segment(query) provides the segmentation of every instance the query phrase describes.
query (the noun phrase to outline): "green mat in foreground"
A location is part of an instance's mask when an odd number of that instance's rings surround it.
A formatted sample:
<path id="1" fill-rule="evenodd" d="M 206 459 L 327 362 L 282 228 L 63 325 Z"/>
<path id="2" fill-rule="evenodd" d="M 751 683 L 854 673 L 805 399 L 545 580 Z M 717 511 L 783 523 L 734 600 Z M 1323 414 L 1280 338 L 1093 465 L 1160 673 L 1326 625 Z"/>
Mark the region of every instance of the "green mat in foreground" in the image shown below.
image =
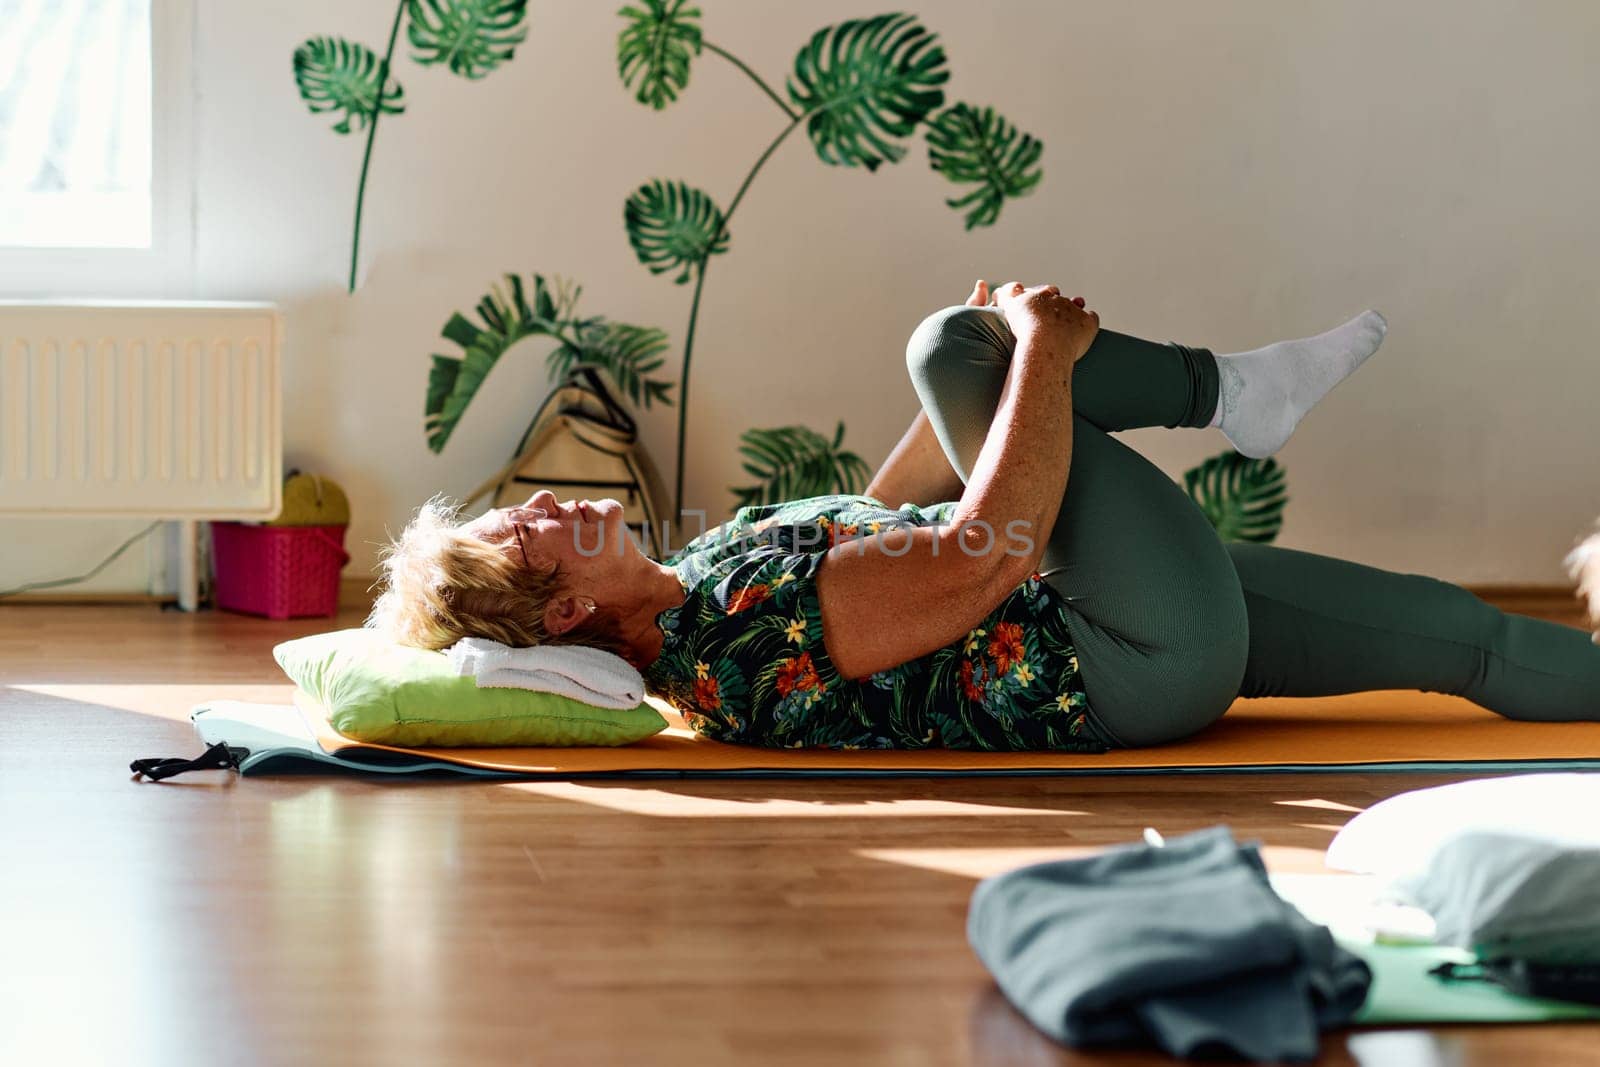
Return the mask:
<path id="1" fill-rule="evenodd" d="M 1375 942 L 1362 921 L 1372 907 L 1378 882 L 1365 876 L 1331 875 L 1272 875 L 1272 887 L 1313 921 L 1328 926 L 1342 946 L 1362 957 L 1373 970 L 1373 981 L 1366 1002 L 1353 1021 L 1353 1025 L 1391 1025 L 1429 1023 L 1493 1023 L 1600 1020 L 1600 1006 L 1515 996 L 1493 983 L 1478 981 L 1446 981 L 1427 973 L 1443 961 L 1470 962 L 1473 954 L 1458 949 L 1431 945 L 1384 944 Z"/>

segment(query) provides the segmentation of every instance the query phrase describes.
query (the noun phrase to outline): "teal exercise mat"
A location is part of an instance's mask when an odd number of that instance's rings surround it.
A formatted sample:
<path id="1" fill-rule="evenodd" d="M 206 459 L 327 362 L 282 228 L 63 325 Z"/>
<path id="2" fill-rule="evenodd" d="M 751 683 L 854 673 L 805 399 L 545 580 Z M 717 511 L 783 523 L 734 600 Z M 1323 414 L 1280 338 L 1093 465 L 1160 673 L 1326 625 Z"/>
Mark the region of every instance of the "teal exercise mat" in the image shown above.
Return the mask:
<path id="1" fill-rule="evenodd" d="M 1382 880 L 1365 875 L 1271 875 L 1272 887 L 1312 921 L 1328 926 L 1342 946 L 1366 960 L 1374 975 L 1366 1002 L 1350 1023 L 1357 1026 L 1464 1023 L 1515 1023 L 1600 1020 L 1600 1006 L 1518 996 L 1486 981 L 1445 980 L 1427 973 L 1442 962 L 1470 963 L 1474 955 L 1457 948 L 1421 943 L 1385 943 L 1371 928 L 1402 925 L 1392 917 L 1405 915 L 1405 910 L 1380 905 Z"/>
<path id="2" fill-rule="evenodd" d="M 295 705 L 258 705 L 243 724 L 237 721 L 240 701 L 218 700 L 199 706 L 192 715 L 205 740 L 247 752 L 239 769 L 245 774 L 350 771 L 395 775 L 440 773 L 472 777 L 565 780 L 588 778 L 840 778 L 1142 774 L 1501 771 L 1600 770 L 1600 723 L 1524 723 L 1507 721 L 1456 698 L 1394 691 L 1335 698 L 1240 700 L 1223 720 L 1192 738 L 1171 745 L 1088 754 L 1050 751 L 990 752 L 947 749 L 883 750 L 780 749 L 721 743 L 696 735 L 670 707 L 657 703 L 669 728 L 638 743 L 616 747 L 406 749 L 353 741 L 332 729 L 326 710 L 296 690 Z"/>
<path id="3" fill-rule="evenodd" d="M 1470 952 L 1432 946 L 1402 946 L 1350 941 L 1339 937 L 1340 944 L 1362 957 L 1373 971 L 1373 983 L 1366 1003 L 1354 1019 L 1352 1025 L 1387 1025 L 1420 1023 L 1531 1022 L 1600 1020 L 1600 1006 L 1517 996 L 1488 981 L 1443 980 L 1427 972 L 1443 961 L 1465 963 L 1473 961 Z"/>
<path id="4" fill-rule="evenodd" d="M 301 711 L 294 706 L 227 700 L 220 700 L 194 707 L 190 716 L 202 741 L 208 745 L 226 744 L 238 760 L 235 768 L 243 775 L 318 773 L 352 771 L 396 775 L 448 774 L 453 775 L 503 777 L 504 773 L 359 745 L 329 753 L 323 749 Z"/>

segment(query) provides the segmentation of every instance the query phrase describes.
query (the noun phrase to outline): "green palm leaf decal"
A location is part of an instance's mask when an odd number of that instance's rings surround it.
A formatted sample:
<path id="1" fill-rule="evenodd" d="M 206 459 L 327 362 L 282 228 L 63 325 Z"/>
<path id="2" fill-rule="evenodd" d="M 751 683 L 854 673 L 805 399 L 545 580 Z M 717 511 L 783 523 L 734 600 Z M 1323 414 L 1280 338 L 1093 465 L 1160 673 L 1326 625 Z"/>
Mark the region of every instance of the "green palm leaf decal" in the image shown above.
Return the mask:
<path id="1" fill-rule="evenodd" d="M 1183 475 L 1185 488 L 1223 540 L 1268 543 L 1274 540 L 1282 526 L 1284 509 L 1287 501 L 1285 472 L 1274 459 L 1251 459 L 1231 450 L 1206 460 Z"/>
<path id="2" fill-rule="evenodd" d="M 624 219 L 629 239 L 640 261 L 656 274 L 682 267 L 681 273 L 673 280 L 682 285 L 690 279 L 691 268 L 709 254 L 727 251 L 730 236 L 722 229 L 724 215 L 709 195 L 680 181 L 672 182 L 656 179 L 634 191 L 625 204 Z"/>
<path id="3" fill-rule="evenodd" d="M 380 94 L 379 87 L 380 58 L 364 45 L 341 38 L 324 36 L 307 40 L 293 53 L 293 71 L 300 94 L 313 114 L 337 110 L 343 117 L 332 128 L 340 134 L 351 133 L 353 121 L 356 128 L 363 128 L 380 111 L 397 115 L 403 111 L 403 91 L 399 83 L 391 77 Z"/>
<path id="4" fill-rule="evenodd" d="M 944 94 L 938 87 L 948 79 L 944 53 L 933 35 L 908 14 L 889 14 L 849 21 L 818 31 L 796 57 L 794 74 L 786 83 L 791 100 L 808 114 L 807 131 L 822 161 L 835 165 L 862 166 L 873 172 L 883 162 L 899 162 L 907 150 L 892 139 L 909 137 L 916 125 L 943 104 Z"/>
<path id="5" fill-rule="evenodd" d="M 490 339 L 483 346 L 470 348 L 459 359 L 433 354 L 428 383 L 429 403 L 440 397 L 438 408 L 428 411 L 424 417 L 429 448 L 436 453 L 442 450 L 471 400 L 509 344 Z"/>
<path id="6" fill-rule="evenodd" d="M 534 274 L 534 293 L 531 301 L 520 276 L 507 274 L 503 285 L 497 285 L 476 304 L 481 326 L 457 311 L 441 329 L 441 335 L 462 348 L 462 355 L 432 355 L 425 406 L 425 426 L 430 450 L 440 452 L 485 378 L 505 352 L 523 338 L 535 335 L 558 336 L 571 319 L 580 289 L 558 281 L 553 287 L 540 275 Z"/>
<path id="7" fill-rule="evenodd" d="M 672 102 L 688 84 L 691 59 L 700 53 L 702 44 L 698 8 L 684 8 L 685 0 L 645 0 L 646 11 L 632 6 L 620 9 L 619 14 L 632 20 L 618 36 L 619 73 L 625 86 L 634 90 L 633 80 L 639 77 L 634 99 L 659 111 Z"/>
<path id="8" fill-rule="evenodd" d="M 959 211 L 969 207 L 964 228 L 991 225 L 997 218 L 1006 198 L 1022 196 L 1031 191 L 1043 176 L 1037 165 L 1043 150 L 1042 143 L 1019 131 L 991 108 L 974 108 L 958 102 L 931 121 L 926 135 L 932 168 L 955 183 L 977 183 L 978 187 L 960 198 L 946 200 L 947 205 Z"/>
<path id="9" fill-rule="evenodd" d="M 638 326 L 596 318 L 584 321 L 576 327 L 575 341 L 565 341 L 546 358 L 550 379 L 556 382 L 576 363 L 594 363 L 605 368 L 619 387 L 636 403 L 648 408 L 656 400 L 670 406 L 671 380 L 649 377 L 651 372 L 659 369 L 664 363 L 663 353 L 670 346 L 666 333 L 658 328 Z"/>
<path id="10" fill-rule="evenodd" d="M 482 78 L 513 56 L 515 47 L 525 39 L 528 29 L 523 23 L 528 0 L 406 0 L 409 18 L 408 39 L 417 50 L 412 57 L 423 65 L 446 64 L 453 73 L 472 79 Z"/>
<path id="11" fill-rule="evenodd" d="M 856 453 L 840 449 L 846 427 L 840 422 L 831 441 L 805 426 L 788 426 L 769 429 L 750 429 L 742 435 L 739 451 L 746 458 L 742 469 L 759 480 L 757 484 L 745 487 L 730 487 L 740 506 L 768 504 L 837 492 L 857 493 L 870 477 L 871 469 Z"/>

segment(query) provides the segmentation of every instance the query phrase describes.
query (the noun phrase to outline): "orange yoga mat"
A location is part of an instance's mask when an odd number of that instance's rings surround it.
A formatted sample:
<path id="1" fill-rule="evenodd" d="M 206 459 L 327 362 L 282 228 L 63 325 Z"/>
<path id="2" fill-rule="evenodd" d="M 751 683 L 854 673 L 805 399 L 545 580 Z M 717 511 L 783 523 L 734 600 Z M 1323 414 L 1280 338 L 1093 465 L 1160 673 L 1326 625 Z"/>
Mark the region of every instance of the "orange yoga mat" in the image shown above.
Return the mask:
<path id="1" fill-rule="evenodd" d="M 1134 773 L 1201 771 L 1433 770 L 1468 769 L 1600 769 L 1600 723 L 1532 723 L 1509 721 L 1459 698 L 1411 691 L 1385 691 L 1320 698 L 1238 700 L 1221 721 L 1191 739 L 1169 745 L 1092 755 L 1050 752 L 980 752 L 949 750 L 855 751 L 770 749 L 717 742 L 697 736 L 673 710 L 651 700 L 669 721 L 669 729 L 641 742 L 623 747 L 402 749 L 353 741 L 332 730 L 326 711 L 298 692 L 295 696 L 317 741 L 327 755 L 364 762 L 385 752 L 492 773 L 553 777 L 676 774 L 688 776 L 753 775 L 831 776 Z"/>

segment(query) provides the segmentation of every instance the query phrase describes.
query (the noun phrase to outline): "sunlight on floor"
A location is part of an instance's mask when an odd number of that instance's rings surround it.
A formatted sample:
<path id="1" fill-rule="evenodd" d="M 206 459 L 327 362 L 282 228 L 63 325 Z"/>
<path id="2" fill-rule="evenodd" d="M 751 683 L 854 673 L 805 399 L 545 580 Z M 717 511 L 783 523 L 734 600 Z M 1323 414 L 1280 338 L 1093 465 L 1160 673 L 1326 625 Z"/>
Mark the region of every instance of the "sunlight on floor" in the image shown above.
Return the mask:
<path id="1" fill-rule="evenodd" d="M 1275 801 L 1274 804 L 1282 806 L 1301 807 L 1343 812 L 1358 813 L 1365 809 L 1347 804 L 1318 798 L 1302 800 L 1285 800 Z"/>
<path id="2" fill-rule="evenodd" d="M 377 953 L 392 964 L 381 971 L 382 994 L 398 1003 L 428 1002 L 444 994 L 439 964 L 444 952 L 440 940 L 459 904 L 457 882 L 463 830 L 457 819 L 423 817 L 401 805 L 355 801 L 335 788 L 320 786 L 273 802 L 268 809 L 268 866 L 261 885 L 263 908 L 249 919 L 254 935 L 271 937 L 281 950 L 300 958 L 328 960 L 331 967 L 361 953 Z M 341 936 L 330 944 L 325 920 L 335 916 Z"/>
<path id="3" fill-rule="evenodd" d="M 1087 816 L 1087 811 L 1021 807 L 920 798 L 858 801 L 802 800 L 783 798 L 740 799 L 689 795 L 675 789 L 631 787 L 617 784 L 600 787 L 571 782 L 511 782 L 499 787 L 556 799 L 564 799 L 631 814 L 672 818 L 725 817 L 886 817 L 1013 816 L 1058 817 Z"/>
<path id="4" fill-rule="evenodd" d="M 281 704 L 290 704 L 294 687 L 285 681 L 281 684 L 240 683 L 171 684 L 9 684 L 0 689 L 0 703 L 27 702 L 27 694 L 149 715 L 188 723 L 191 710 L 198 704 L 221 699 Z"/>

